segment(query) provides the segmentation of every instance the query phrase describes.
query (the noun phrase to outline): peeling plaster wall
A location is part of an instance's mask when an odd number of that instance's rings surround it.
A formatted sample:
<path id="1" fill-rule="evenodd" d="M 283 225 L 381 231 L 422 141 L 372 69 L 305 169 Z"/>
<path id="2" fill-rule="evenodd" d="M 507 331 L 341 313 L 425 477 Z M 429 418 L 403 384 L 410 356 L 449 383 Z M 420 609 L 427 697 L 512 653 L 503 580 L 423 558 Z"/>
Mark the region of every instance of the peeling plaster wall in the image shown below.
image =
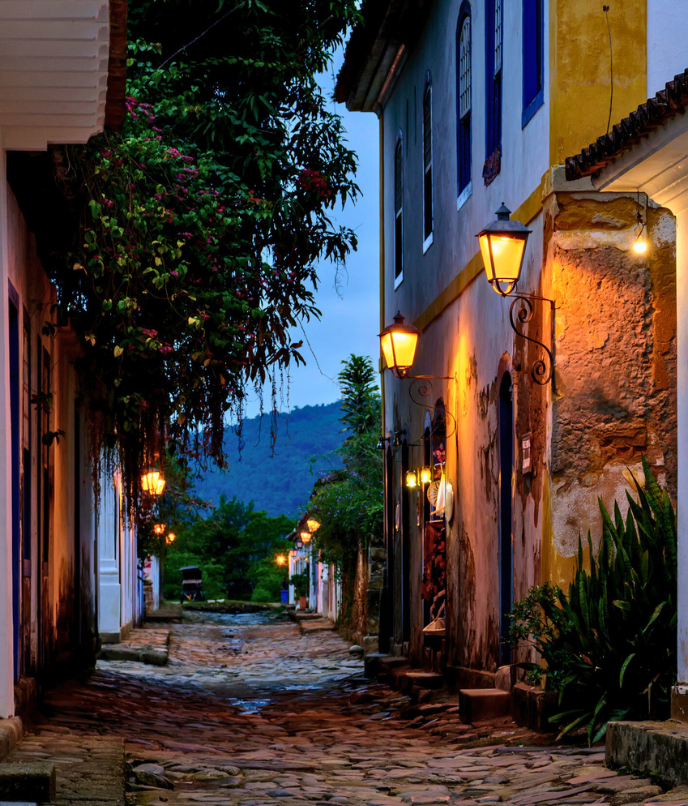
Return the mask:
<path id="1" fill-rule="evenodd" d="M 550 198 L 547 215 L 552 227 L 549 248 L 553 291 L 556 301 L 556 397 L 553 414 L 552 455 L 552 534 L 547 576 L 557 583 L 569 579 L 580 534 L 585 538 L 589 528 L 596 543 L 601 535 L 601 517 L 597 504 L 598 496 L 609 509 L 616 498 L 624 515 L 627 509 L 625 491 L 629 488 L 630 472 L 642 478 L 640 459 L 644 454 L 674 498 L 676 491 L 676 339 L 675 232 L 673 216 L 665 209 L 647 209 L 649 250 L 642 256 L 632 250 L 637 201 L 627 197 L 560 193 Z"/>

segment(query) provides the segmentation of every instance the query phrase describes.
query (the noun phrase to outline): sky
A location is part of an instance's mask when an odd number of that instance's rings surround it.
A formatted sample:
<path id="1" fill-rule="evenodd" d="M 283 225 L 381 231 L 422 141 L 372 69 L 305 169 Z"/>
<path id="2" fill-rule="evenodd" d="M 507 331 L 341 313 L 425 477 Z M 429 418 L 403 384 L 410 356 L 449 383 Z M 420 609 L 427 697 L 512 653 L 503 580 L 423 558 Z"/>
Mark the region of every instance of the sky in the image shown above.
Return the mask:
<path id="1" fill-rule="evenodd" d="M 322 316 L 320 321 L 312 320 L 304 326 L 312 351 L 306 342 L 301 350 L 307 364 L 291 368 L 289 390 L 284 390 L 284 404 L 279 407 L 284 411 L 307 405 L 331 403 L 340 397 L 336 379 L 342 363 L 351 353 L 371 356 L 376 365 L 379 352 L 379 262 L 378 119 L 373 113 L 349 113 L 345 106 L 331 101 L 332 106 L 343 118 L 349 146 L 358 156 L 359 164 L 356 180 L 361 192 L 355 205 L 347 204 L 344 210 L 336 209 L 333 218 L 336 224 L 351 227 L 358 235 L 358 250 L 348 257 L 338 294 L 335 288 L 335 266 L 328 262 L 321 264 L 318 271 L 320 282 L 315 299 Z M 322 76 L 320 82 L 326 95 L 331 98 L 337 73 L 344 55 L 341 50 L 336 54 L 331 70 Z M 259 414 L 259 402 L 252 397 L 247 406 L 246 416 L 251 417 Z"/>

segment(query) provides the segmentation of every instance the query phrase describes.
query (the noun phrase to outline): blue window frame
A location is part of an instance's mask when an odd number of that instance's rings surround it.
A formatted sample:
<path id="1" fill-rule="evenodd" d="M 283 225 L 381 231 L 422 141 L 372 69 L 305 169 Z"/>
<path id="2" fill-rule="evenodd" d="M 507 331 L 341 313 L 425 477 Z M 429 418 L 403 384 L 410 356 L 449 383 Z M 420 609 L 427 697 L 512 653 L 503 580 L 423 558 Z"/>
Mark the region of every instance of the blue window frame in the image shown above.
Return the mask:
<path id="1" fill-rule="evenodd" d="M 456 80 L 457 126 L 457 196 L 467 189 L 471 181 L 471 63 L 471 25 L 470 4 L 464 0 L 460 8 L 456 36 Z"/>
<path id="2" fill-rule="evenodd" d="M 500 171 L 501 161 L 502 93 L 503 7 L 503 0 L 486 0 L 486 28 L 485 32 L 486 56 L 486 157 L 483 174 L 486 185 L 490 183 Z"/>
<path id="3" fill-rule="evenodd" d="M 430 70 L 426 77 L 426 84 L 423 97 L 422 137 L 423 143 L 423 250 L 428 248 L 432 241 L 433 231 L 433 151 L 432 128 L 432 84 Z"/>
<path id="4" fill-rule="evenodd" d="M 394 158 L 394 266 L 395 288 L 403 278 L 403 140 L 400 132 L 397 139 Z"/>
<path id="5" fill-rule="evenodd" d="M 523 34 L 522 38 L 523 48 L 523 97 L 522 128 L 524 128 L 544 102 L 544 15 L 543 0 L 523 0 Z"/>

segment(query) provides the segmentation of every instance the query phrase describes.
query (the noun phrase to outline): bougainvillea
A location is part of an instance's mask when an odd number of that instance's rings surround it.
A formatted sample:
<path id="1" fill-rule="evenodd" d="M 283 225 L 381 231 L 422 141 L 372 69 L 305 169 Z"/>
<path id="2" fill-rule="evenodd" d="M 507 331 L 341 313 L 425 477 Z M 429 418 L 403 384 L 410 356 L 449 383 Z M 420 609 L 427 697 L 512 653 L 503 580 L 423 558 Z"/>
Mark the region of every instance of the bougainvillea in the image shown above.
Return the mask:
<path id="1" fill-rule="evenodd" d="M 355 245 L 354 232 L 334 226 L 330 217 L 334 207 L 355 196 L 355 156 L 346 148 L 342 123 L 318 87 L 316 77 L 327 65 L 356 9 L 352 0 L 271 0 L 243 0 L 228 8 L 214 0 L 148 0 L 130 8 L 127 115 L 122 133 L 105 132 L 84 146 L 54 150 L 55 181 L 78 224 L 71 247 L 55 271 L 62 317 L 68 316 L 78 331 L 83 351 L 77 363 L 90 406 L 94 457 L 113 454 L 121 464 L 130 500 L 137 498 L 139 471 L 171 452 L 179 457 L 187 451 L 223 463 L 223 434 L 230 417 L 240 421 L 247 387 L 267 382 L 274 395 L 288 366 L 304 361 L 293 333 L 299 322 L 318 315 L 313 296 L 318 280 L 316 268 L 323 258 L 341 262 Z"/>

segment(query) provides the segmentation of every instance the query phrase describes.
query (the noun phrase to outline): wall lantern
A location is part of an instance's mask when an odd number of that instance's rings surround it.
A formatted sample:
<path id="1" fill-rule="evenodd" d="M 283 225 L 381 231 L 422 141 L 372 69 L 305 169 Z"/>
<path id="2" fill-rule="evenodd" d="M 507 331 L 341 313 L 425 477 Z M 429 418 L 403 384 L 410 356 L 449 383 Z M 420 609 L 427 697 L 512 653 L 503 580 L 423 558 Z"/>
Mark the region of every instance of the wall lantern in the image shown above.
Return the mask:
<path id="1" fill-rule="evenodd" d="M 520 221 L 510 220 L 511 211 L 502 203 L 496 214 L 497 218 L 485 227 L 478 237 L 485 270 L 488 280 L 497 293 L 506 296 L 513 291 L 519 281 L 527 242 L 530 231 Z"/>
<path id="2" fill-rule="evenodd" d="M 405 323 L 405 319 L 399 311 L 394 317 L 393 324 L 385 328 L 379 336 L 381 341 L 381 347 L 387 366 L 397 378 L 403 378 L 408 375 L 413 365 L 420 332 L 415 326 Z"/>
<path id="3" fill-rule="evenodd" d="M 547 358 L 536 360 L 531 368 L 531 374 L 534 381 L 540 385 L 545 385 L 554 379 L 554 359 L 552 350 L 543 343 L 519 329 L 518 325 L 525 325 L 533 318 L 533 301 L 549 302 L 551 309 L 551 323 L 552 333 L 549 343 L 553 343 L 555 301 L 542 297 L 525 293 L 514 293 L 520 278 L 528 236 L 531 232 L 521 222 L 510 220 L 511 212 L 503 203 L 496 212 L 497 219 L 489 224 L 477 235 L 487 278 L 494 290 L 503 297 L 513 298 L 509 313 L 511 326 L 516 334 L 537 345 L 545 352 Z"/>
<path id="4" fill-rule="evenodd" d="M 154 496 L 158 496 L 162 495 L 166 482 L 161 472 L 157 470 L 151 470 L 141 476 L 141 488 L 143 492 L 148 493 Z"/>
<path id="5" fill-rule="evenodd" d="M 320 528 L 321 524 L 317 519 L 311 517 L 307 519 L 306 524 L 309 531 L 312 535 L 314 533 Z"/>
<path id="6" fill-rule="evenodd" d="M 153 530 L 156 535 L 161 535 L 164 533 L 165 529 L 165 525 L 163 524 L 158 524 L 154 525 Z"/>
<path id="7" fill-rule="evenodd" d="M 281 566 L 285 564 L 286 562 L 286 557 L 283 555 L 279 555 L 276 557 L 276 561 L 277 565 Z"/>
<path id="8" fill-rule="evenodd" d="M 418 478 L 415 471 L 409 470 L 406 474 L 406 487 L 410 489 L 414 489 L 418 487 Z"/>
<path id="9" fill-rule="evenodd" d="M 423 486 L 431 483 L 433 479 L 433 476 L 431 468 L 427 466 L 423 466 L 420 471 L 420 482 Z"/>
<path id="10" fill-rule="evenodd" d="M 307 531 L 304 530 L 299 533 L 299 536 L 301 540 L 304 544 L 308 544 L 311 540 L 312 536 L 311 532 Z"/>
<path id="11" fill-rule="evenodd" d="M 299 550 L 303 549 L 304 545 L 304 544 L 301 538 L 297 538 L 294 545 L 297 550 Z"/>
<path id="12" fill-rule="evenodd" d="M 176 534 L 172 532 L 170 532 L 167 536 L 166 540 L 168 544 L 172 544 L 176 539 Z"/>

